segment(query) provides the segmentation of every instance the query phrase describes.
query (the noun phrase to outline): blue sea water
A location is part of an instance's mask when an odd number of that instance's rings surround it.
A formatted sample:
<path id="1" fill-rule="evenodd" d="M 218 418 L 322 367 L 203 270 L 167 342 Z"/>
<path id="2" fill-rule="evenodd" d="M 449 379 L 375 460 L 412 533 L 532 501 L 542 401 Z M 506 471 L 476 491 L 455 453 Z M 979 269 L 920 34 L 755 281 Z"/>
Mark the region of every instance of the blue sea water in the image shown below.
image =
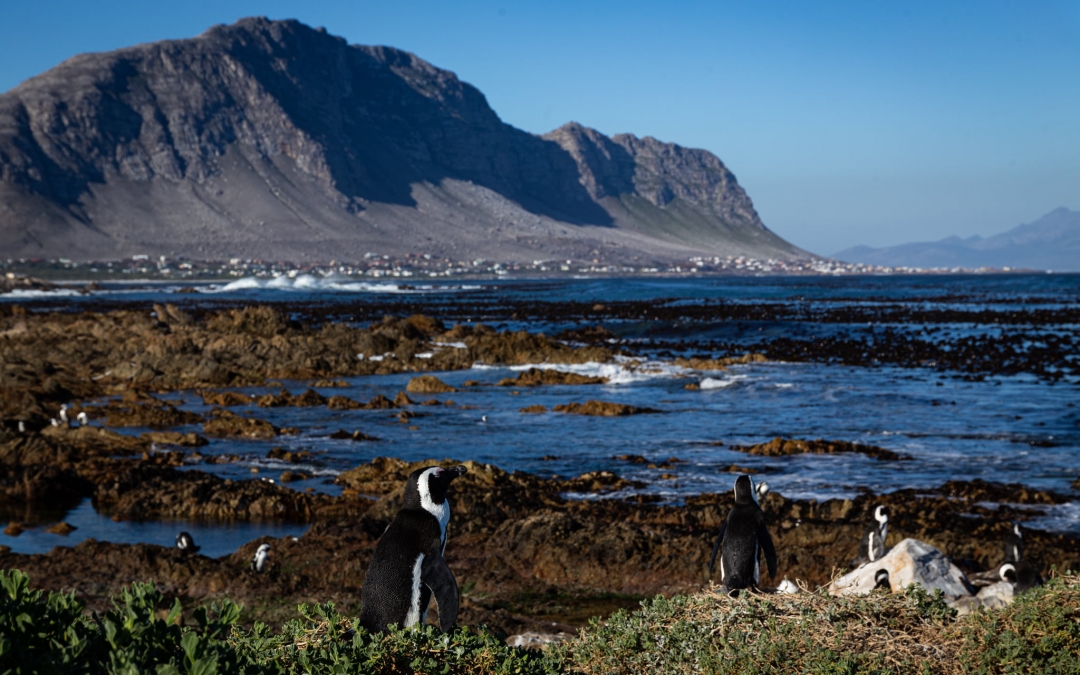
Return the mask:
<path id="1" fill-rule="evenodd" d="M 735 476 L 730 465 L 750 468 L 786 497 L 822 499 L 909 488 L 930 490 L 950 480 L 984 479 L 1077 495 L 1074 502 L 1038 510 L 1026 526 L 1080 535 L 1080 493 L 1069 486 L 1080 474 L 1080 384 L 1067 378 L 1056 383 L 1027 374 L 991 375 L 977 382 L 933 369 L 890 365 L 868 368 L 822 363 L 754 363 L 714 372 L 690 371 L 649 350 L 650 342 L 677 340 L 759 341 L 763 336 L 811 335 L 866 328 L 804 319 L 752 322 L 660 322 L 646 316 L 603 324 L 621 338 L 632 338 L 640 356 L 613 364 L 586 364 L 572 369 L 609 378 L 609 384 L 526 388 L 495 386 L 521 369 L 485 367 L 436 374 L 460 391 L 436 396 L 441 405 L 414 407 L 419 416 L 401 424 L 394 411 L 331 411 L 325 408 L 233 408 L 236 412 L 299 428 L 301 433 L 268 441 L 212 440 L 201 454 L 239 454 L 240 463 L 189 465 L 233 478 L 278 478 L 286 468 L 312 476 L 289 487 L 335 493 L 334 475 L 380 455 L 407 459 L 448 458 L 489 462 L 505 469 L 568 477 L 604 468 L 645 484 L 609 497 L 643 493 L 675 505 L 690 495 L 731 489 Z M 537 303 L 598 303 L 664 299 L 673 304 L 715 301 L 796 306 L 811 310 L 851 306 L 965 310 L 1066 309 L 1080 306 L 1080 275 L 950 275 L 946 276 L 504 280 L 425 284 L 362 283 L 343 279 L 244 280 L 200 288 L 196 294 L 175 294 L 176 285 L 121 286 L 90 296 L 22 295 L 38 309 L 76 310 L 88 303 L 174 302 L 183 306 L 280 302 L 295 307 L 379 302 L 380 308 L 396 306 L 458 321 L 488 320 L 495 327 L 553 331 L 597 321 L 511 317 L 506 308 Z M 112 523 L 84 505 L 66 517 L 79 528 L 64 544 L 85 536 L 170 544 L 178 529 L 189 529 L 211 554 L 228 551 L 262 533 L 296 534 L 303 526 Z M 751 456 L 731 447 L 767 441 L 775 436 L 854 441 L 888 448 L 912 459 L 890 463 L 859 455 L 809 455 L 778 458 Z M 590 398 L 653 408 L 659 412 L 620 418 L 593 418 L 558 413 L 528 414 L 519 410 L 535 403 L 546 407 Z M 1080 335 L 1080 326 L 1068 324 L 1006 326 L 961 322 L 939 326 L 938 339 L 959 335 L 1001 335 L 1011 331 Z M 348 387 L 321 390 L 363 400 L 404 390 L 409 374 L 348 378 Z M 35 531 L 0 542 L 23 551 L 46 550 L 60 538 Z M 266 457 L 272 446 L 312 452 L 311 462 L 293 466 Z M 193 411 L 207 410 L 192 391 L 164 396 Z M 362 431 L 381 440 L 370 443 L 330 439 L 336 430 Z M 668 468 L 654 470 L 616 458 L 624 454 L 640 455 L 655 463 L 673 459 Z M 310 383 L 284 382 L 292 393 L 301 393 Z M 481 387 L 462 387 L 465 380 L 480 380 Z M 923 323 L 896 328 L 922 331 Z"/>

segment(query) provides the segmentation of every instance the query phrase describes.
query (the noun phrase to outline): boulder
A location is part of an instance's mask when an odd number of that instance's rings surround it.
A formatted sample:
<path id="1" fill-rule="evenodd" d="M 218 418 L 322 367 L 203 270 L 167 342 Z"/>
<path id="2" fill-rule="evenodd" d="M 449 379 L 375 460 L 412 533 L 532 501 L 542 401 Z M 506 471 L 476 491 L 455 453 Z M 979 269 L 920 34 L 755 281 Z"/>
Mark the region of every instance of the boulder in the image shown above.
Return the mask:
<path id="1" fill-rule="evenodd" d="M 407 385 L 406 390 L 412 393 L 422 393 L 426 394 L 437 393 L 448 393 L 457 391 L 455 388 L 447 384 L 436 377 L 431 375 L 421 375 L 410 380 Z"/>
<path id="2" fill-rule="evenodd" d="M 1014 599 L 1014 587 L 1011 582 L 1002 580 L 984 587 L 978 592 L 977 597 L 981 606 L 991 609 L 1002 608 L 1011 604 Z"/>
<path id="3" fill-rule="evenodd" d="M 828 592 L 833 595 L 868 594 L 875 586 L 875 575 L 880 568 L 888 571 L 890 584 L 893 591 L 904 589 L 913 583 L 918 583 L 929 592 L 939 588 L 950 602 L 971 596 L 968 583 L 962 572 L 938 549 L 922 541 L 909 538 L 900 542 L 879 560 L 861 565 L 853 571 L 832 581 L 828 587 Z"/>
<path id="4" fill-rule="evenodd" d="M 553 411 L 581 415 L 611 417 L 660 412 L 654 409 L 618 403 L 593 400 L 588 400 L 584 404 L 576 402 L 556 405 Z"/>

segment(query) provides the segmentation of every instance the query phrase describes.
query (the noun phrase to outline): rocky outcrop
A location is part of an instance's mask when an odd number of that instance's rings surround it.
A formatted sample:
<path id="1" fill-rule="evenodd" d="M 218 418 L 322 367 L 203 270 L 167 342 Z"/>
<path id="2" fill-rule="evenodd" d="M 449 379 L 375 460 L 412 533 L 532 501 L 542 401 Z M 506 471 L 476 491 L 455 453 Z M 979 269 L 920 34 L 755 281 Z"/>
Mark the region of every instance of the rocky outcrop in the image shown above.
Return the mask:
<path id="1" fill-rule="evenodd" d="M 539 138 L 501 122 L 480 91 L 412 54 L 387 47 L 358 46 L 296 22 L 249 18 L 230 26 L 215 26 L 196 38 L 150 43 L 106 53 L 78 55 L 0 95 L 0 248 L 12 256 L 89 258 L 146 253 L 208 258 L 247 257 L 330 260 L 362 256 L 366 251 L 411 254 L 422 241 L 427 253 L 500 259 L 587 258 L 598 246 L 623 261 L 635 256 L 673 260 L 701 254 L 754 254 L 759 258 L 800 256 L 800 251 L 765 228 L 732 173 L 711 153 L 624 134 L 611 139 L 573 124 Z"/>
<path id="2" fill-rule="evenodd" d="M 660 412 L 657 410 L 645 407 L 638 407 L 626 404 L 593 400 L 589 400 L 584 403 L 572 402 L 555 406 L 552 411 L 579 415 L 613 417 Z"/>
<path id="3" fill-rule="evenodd" d="M 427 394 L 436 393 L 449 393 L 458 391 L 454 388 L 432 375 L 421 375 L 410 380 L 407 384 L 406 391 L 413 393 L 423 393 Z"/>
<path id="4" fill-rule="evenodd" d="M 583 375 L 577 373 L 560 371 L 552 369 L 529 368 L 514 378 L 504 378 L 498 382 L 498 386 L 529 386 L 552 385 L 576 385 L 599 384 L 607 383 L 608 379 L 604 377 Z"/>
<path id="5" fill-rule="evenodd" d="M 750 446 L 731 445 L 731 449 L 755 455 L 774 457 L 801 454 L 820 454 L 853 453 L 863 454 L 878 460 L 895 461 L 910 458 L 882 447 L 837 440 L 828 441 L 821 439 L 810 440 L 775 438 L 770 441 Z"/>

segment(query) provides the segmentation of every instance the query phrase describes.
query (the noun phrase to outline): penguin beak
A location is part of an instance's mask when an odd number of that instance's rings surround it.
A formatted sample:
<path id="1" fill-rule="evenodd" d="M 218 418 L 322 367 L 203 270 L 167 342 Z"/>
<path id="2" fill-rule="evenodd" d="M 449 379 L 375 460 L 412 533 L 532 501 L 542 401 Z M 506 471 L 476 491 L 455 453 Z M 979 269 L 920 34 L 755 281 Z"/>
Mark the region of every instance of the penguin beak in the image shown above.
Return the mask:
<path id="1" fill-rule="evenodd" d="M 468 469 L 464 465 L 461 465 L 444 470 L 449 474 L 451 480 L 467 473 L 468 473 Z"/>

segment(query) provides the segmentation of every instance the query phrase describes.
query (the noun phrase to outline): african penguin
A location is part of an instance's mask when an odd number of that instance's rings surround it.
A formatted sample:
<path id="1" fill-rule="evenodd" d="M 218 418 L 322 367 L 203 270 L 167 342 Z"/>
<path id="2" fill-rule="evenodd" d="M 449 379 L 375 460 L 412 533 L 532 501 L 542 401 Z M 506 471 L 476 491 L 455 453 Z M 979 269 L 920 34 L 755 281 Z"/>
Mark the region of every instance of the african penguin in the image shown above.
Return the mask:
<path id="1" fill-rule="evenodd" d="M 76 418 L 80 425 L 85 426 L 89 426 L 89 418 L 86 412 L 79 412 Z"/>
<path id="2" fill-rule="evenodd" d="M 65 425 L 69 424 L 70 421 L 67 413 L 68 405 L 66 404 L 62 404 L 59 411 L 59 418 L 61 422 Z"/>
<path id="3" fill-rule="evenodd" d="M 423 623 L 432 594 L 438 604 L 440 626 L 444 633 L 450 631 L 457 617 L 458 609 L 458 585 L 444 558 L 450 512 L 450 504 L 446 497 L 451 481 L 468 472 L 465 466 L 451 468 L 431 467 L 418 469 L 410 475 L 406 484 L 401 508 L 380 539 L 367 570 L 362 588 L 360 624 L 370 632 L 380 632 L 395 623 L 404 628 Z"/>
<path id="4" fill-rule="evenodd" d="M 258 547 L 251 563 L 251 569 L 256 572 L 261 573 L 266 569 L 268 554 L 270 550 L 270 545 L 264 543 Z"/>
<path id="5" fill-rule="evenodd" d="M 887 508 L 883 505 L 878 505 L 874 511 L 874 522 L 867 526 L 860 540 L 858 560 L 874 562 L 882 557 L 885 551 L 885 541 L 887 536 L 888 522 Z"/>
<path id="6" fill-rule="evenodd" d="M 770 577 L 774 577 L 776 573 L 776 554 L 772 540 L 765 523 L 764 513 L 755 500 L 755 491 L 752 479 L 744 474 L 735 481 L 735 502 L 720 532 L 714 545 L 709 567 L 712 573 L 718 551 L 722 550 L 720 557 L 720 571 L 722 590 L 726 593 L 749 587 L 757 588 L 760 581 L 759 554 L 764 551 Z"/>
<path id="7" fill-rule="evenodd" d="M 799 587 L 793 582 L 785 578 L 777 588 L 775 592 L 782 594 L 798 594 L 800 591 Z"/>
<path id="8" fill-rule="evenodd" d="M 999 569 L 999 575 L 1002 580 L 1012 583 L 1016 593 L 1021 593 L 1042 584 L 1043 580 L 1037 568 L 1029 560 L 1019 560 L 1021 561 L 1004 563 Z"/>
<path id="9" fill-rule="evenodd" d="M 1021 561 L 1023 557 L 1022 552 L 1022 535 L 1018 524 L 1013 524 L 1012 531 L 1004 538 L 1004 563 L 1015 563 Z"/>
<path id="10" fill-rule="evenodd" d="M 20 420 L 19 422 L 18 420 L 18 429 L 19 433 L 23 434 L 26 433 L 26 429 L 25 422 Z"/>
<path id="11" fill-rule="evenodd" d="M 874 576 L 875 582 L 874 590 L 882 590 L 891 591 L 892 589 L 888 570 L 882 568 L 877 571 Z"/>
<path id="12" fill-rule="evenodd" d="M 754 489 L 755 499 L 759 505 L 762 503 L 768 494 L 770 489 L 768 484 L 765 480 L 755 485 Z"/>
<path id="13" fill-rule="evenodd" d="M 187 531 L 182 531 L 177 536 L 175 542 L 178 548 L 185 553 L 192 554 L 197 553 L 201 547 L 195 545 L 192 537 Z"/>

